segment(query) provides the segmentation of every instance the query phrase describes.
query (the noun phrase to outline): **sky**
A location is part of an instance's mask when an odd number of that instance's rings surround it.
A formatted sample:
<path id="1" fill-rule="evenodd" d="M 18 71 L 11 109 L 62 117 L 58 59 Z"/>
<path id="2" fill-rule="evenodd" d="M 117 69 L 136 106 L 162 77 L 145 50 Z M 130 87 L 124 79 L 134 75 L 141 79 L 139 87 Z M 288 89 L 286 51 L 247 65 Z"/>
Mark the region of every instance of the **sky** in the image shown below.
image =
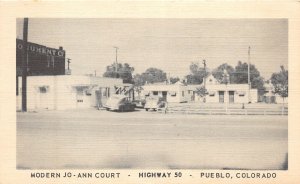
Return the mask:
<path id="1" fill-rule="evenodd" d="M 269 79 L 274 72 L 279 72 L 282 64 L 286 69 L 288 66 L 288 23 L 287 19 L 141 19 L 111 19 L 107 18 L 103 19 L 65 19 L 29 18 L 28 41 L 54 48 L 58 48 L 62 46 L 66 52 L 66 57 L 72 59 L 70 66 L 73 75 L 90 74 L 96 70 L 97 75 L 102 75 L 105 71 L 106 67 L 115 61 L 115 46 L 118 46 L 118 62 L 123 63 L 128 63 L 135 68 L 134 74 L 144 72 L 147 68 L 154 67 L 164 70 L 169 76 L 181 78 L 190 73 L 189 66 L 192 62 L 197 62 L 201 63 L 204 58 L 207 63 L 207 67 L 211 70 L 215 68 L 223 63 L 227 63 L 235 67 L 239 61 L 248 62 L 248 47 L 251 46 L 250 57 L 250 62 L 256 66 L 265 79 Z M 22 39 L 23 19 L 17 19 L 17 38 Z"/>

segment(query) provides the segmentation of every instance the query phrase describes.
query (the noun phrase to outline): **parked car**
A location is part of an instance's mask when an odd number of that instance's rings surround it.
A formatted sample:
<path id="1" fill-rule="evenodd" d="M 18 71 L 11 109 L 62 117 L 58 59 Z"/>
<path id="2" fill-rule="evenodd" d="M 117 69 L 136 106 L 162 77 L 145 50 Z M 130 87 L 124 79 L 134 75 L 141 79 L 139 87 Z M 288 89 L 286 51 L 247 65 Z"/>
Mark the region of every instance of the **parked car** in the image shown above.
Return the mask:
<path id="1" fill-rule="evenodd" d="M 167 104 L 165 100 L 163 98 L 159 97 L 148 97 L 146 100 L 145 106 L 144 107 L 147 112 L 148 110 L 153 109 L 155 111 L 159 109 L 160 108 L 165 108 Z"/>
<path id="2" fill-rule="evenodd" d="M 146 101 L 147 100 L 141 99 L 139 100 L 134 100 L 133 103 L 134 103 L 136 108 L 144 108 Z"/>
<path id="3" fill-rule="evenodd" d="M 106 107 L 106 110 L 110 110 L 114 111 L 114 110 L 122 112 L 127 111 L 134 111 L 135 109 L 135 104 L 130 101 L 129 100 L 127 96 L 123 95 L 114 95 L 109 98 L 104 106 L 105 109 Z"/>

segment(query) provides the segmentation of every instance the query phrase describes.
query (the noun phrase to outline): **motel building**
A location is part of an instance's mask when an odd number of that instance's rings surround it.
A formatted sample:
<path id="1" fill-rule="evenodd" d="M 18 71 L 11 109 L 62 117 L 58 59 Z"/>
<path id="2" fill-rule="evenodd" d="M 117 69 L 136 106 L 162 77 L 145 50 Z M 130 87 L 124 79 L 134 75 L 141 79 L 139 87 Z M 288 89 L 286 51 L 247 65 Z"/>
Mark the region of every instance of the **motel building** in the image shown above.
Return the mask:
<path id="1" fill-rule="evenodd" d="M 221 84 L 214 78 L 212 74 L 211 74 L 205 78 L 206 82 L 206 83 L 205 87 L 207 91 L 207 93 L 205 97 L 206 103 L 249 103 L 249 102 L 253 103 L 257 103 L 258 101 L 258 94 L 257 89 L 250 89 L 250 95 L 249 92 L 249 88 L 248 84 Z M 189 89 L 190 90 L 194 91 L 194 100 L 196 101 L 203 102 L 204 98 L 196 94 L 197 88 L 198 88 L 204 85 L 200 85 L 190 86 Z"/>
<path id="2" fill-rule="evenodd" d="M 249 99 L 251 103 L 258 103 L 258 96 L 257 89 L 251 89 L 249 95 L 249 88 L 248 84 L 221 84 L 212 76 L 214 75 L 209 75 L 206 79 L 206 83 L 205 87 L 207 91 L 207 93 L 205 97 L 206 103 L 249 103 Z M 187 85 L 183 83 L 178 81 L 178 82 L 174 84 L 164 83 L 152 84 L 148 84 L 144 85 L 142 93 L 146 99 L 150 96 L 156 96 L 164 98 L 168 102 L 182 103 L 187 102 L 195 102 L 204 103 L 204 98 L 199 96 L 197 93 L 197 88 L 203 87 L 203 84 L 197 85 Z"/>
<path id="3" fill-rule="evenodd" d="M 149 97 L 155 97 L 155 96 L 163 98 L 166 101 L 172 103 L 172 102 L 179 103 L 188 102 L 191 97 L 190 95 L 193 93 L 188 93 L 187 86 L 181 82 L 179 81 L 174 84 L 171 84 L 167 82 L 162 83 L 146 84 L 142 87 L 143 89 L 141 93 L 141 95 L 145 97 L 146 100 Z"/>
<path id="4" fill-rule="evenodd" d="M 105 104 L 106 100 L 113 94 L 124 94 L 129 96 L 129 98 L 133 98 L 133 94 L 132 85 L 123 84 L 122 79 L 107 78 L 91 76 L 84 76 L 62 75 L 58 75 L 54 76 L 31 76 L 27 77 L 27 110 L 39 110 L 43 109 L 54 110 L 77 109 L 81 109 L 88 108 L 97 107 Z M 17 91 L 17 110 L 21 110 L 22 96 L 22 79 L 23 78 L 19 77 L 19 88 Z"/>

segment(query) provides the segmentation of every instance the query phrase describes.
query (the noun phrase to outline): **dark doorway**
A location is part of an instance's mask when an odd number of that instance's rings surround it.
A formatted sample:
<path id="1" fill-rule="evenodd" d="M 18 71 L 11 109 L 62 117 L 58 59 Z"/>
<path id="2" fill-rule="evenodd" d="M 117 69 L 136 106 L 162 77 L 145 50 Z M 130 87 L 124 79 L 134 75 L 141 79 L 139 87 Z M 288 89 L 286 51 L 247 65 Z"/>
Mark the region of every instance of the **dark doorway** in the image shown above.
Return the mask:
<path id="1" fill-rule="evenodd" d="M 224 91 L 219 91 L 219 101 L 220 103 L 224 103 Z"/>
<path id="2" fill-rule="evenodd" d="M 162 96 L 165 101 L 167 101 L 167 91 L 162 91 Z"/>
<path id="3" fill-rule="evenodd" d="M 98 108 L 103 106 L 102 99 L 102 88 L 98 88 L 100 89 L 95 91 L 96 97 L 96 105 Z"/>
<path id="4" fill-rule="evenodd" d="M 234 91 L 229 91 L 229 103 L 234 103 Z"/>

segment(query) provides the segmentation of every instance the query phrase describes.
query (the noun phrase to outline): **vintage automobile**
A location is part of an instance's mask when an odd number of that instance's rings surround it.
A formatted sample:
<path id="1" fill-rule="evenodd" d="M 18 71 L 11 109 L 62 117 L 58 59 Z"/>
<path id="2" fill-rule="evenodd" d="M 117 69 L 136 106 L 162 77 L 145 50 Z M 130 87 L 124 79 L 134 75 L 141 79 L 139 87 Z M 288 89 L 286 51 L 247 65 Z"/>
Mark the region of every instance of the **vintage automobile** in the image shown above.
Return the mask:
<path id="1" fill-rule="evenodd" d="M 151 109 L 155 111 L 161 108 L 165 108 L 167 104 L 165 100 L 163 98 L 159 97 L 148 97 L 146 100 L 146 102 L 144 108 L 147 111 Z"/>
<path id="2" fill-rule="evenodd" d="M 127 96 L 123 95 L 114 95 L 109 98 L 104 106 L 104 107 L 106 110 L 117 111 L 123 112 L 128 111 L 134 111 L 135 109 L 135 104 L 130 101 L 129 100 Z"/>
<path id="3" fill-rule="evenodd" d="M 136 108 L 144 108 L 146 101 L 147 100 L 141 99 L 137 100 L 134 100 L 133 103 L 134 103 Z"/>

